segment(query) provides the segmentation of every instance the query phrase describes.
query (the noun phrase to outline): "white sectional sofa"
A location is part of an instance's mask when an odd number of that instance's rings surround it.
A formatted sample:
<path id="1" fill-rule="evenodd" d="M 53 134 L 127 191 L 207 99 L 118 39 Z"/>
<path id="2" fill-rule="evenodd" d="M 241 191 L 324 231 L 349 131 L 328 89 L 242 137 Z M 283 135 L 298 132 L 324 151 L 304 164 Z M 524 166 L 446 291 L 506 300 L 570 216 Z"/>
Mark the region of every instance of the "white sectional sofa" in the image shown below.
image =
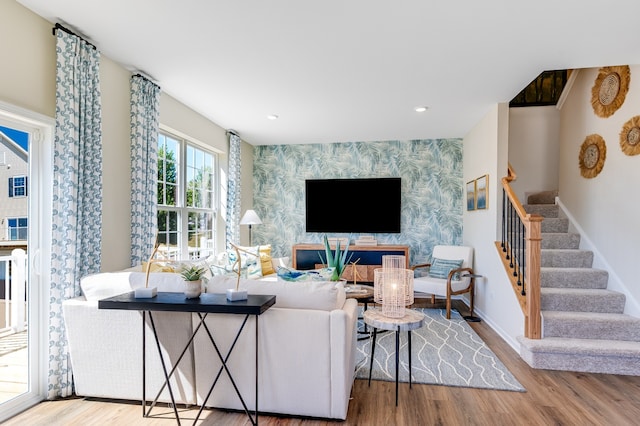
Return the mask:
<path id="1" fill-rule="evenodd" d="M 343 289 L 330 282 L 290 282 L 242 280 L 241 286 L 248 289 L 249 294 L 276 294 L 276 304 L 259 317 L 259 411 L 266 413 L 341 419 L 346 417 L 355 368 L 357 305 L 355 299 L 346 299 Z M 140 272 L 98 273 L 81 279 L 83 296 L 62 302 L 77 395 L 117 399 L 138 400 L 142 398 L 142 315 L 136 311 L 98 310 L 98 300 L 144 286 L 144 274 Z M 182 361 L 172 382 L 176 402 L 202 405 L 221 363 L 207 336 L 201 330 Z M 255 322 L 251 317 L 227 364 L 250 410 L 255 408 Z M 195 314 L 160 312 L 154 314 L 162 349 L 170 369 L 190 336 L 197 319 Z M 208 316 L 207 323 L 222 353 L 226 353 L 244 316 L 219 314 Z M 163 375 L 152 332 L 147 324 L 147 399 L 153 399 L 163 380 Z M 210 407 L 243 409 L 225 373 L 205 405 Z M 182 280 L 177 273 L 151 273 L 150 283 L 162 291 L 182 292 Z M 207 292 L 220 293 L 235 286 L 237 280 L 227 277 L 213 277 L 207 286 Z M 166 388 L 159 400 L 170 401 Z"/>

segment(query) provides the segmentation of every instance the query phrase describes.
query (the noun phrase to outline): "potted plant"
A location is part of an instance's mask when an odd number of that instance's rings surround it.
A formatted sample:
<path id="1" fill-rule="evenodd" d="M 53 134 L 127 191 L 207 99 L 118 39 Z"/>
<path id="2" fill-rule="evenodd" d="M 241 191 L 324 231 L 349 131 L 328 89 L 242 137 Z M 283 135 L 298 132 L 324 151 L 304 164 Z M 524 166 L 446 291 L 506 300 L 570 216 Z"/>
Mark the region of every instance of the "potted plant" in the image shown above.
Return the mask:
<path id="1" fill-rule="evenodd" d="M 202 291 L 202 285 L 203 277 L 207 269 L 203 266 L 200 266 L 196 264 L 190 264 L 192 265 L 183 266 L 180 273 L 185 282 L 185 291 L 184 291 L 186 298 L 198 298 Z"/>
<path id="2" fill-rule="evenodd" d="M 325 259 L 322 259 L 322 255 L 319 253 L 322 262 L 328 266 L 326 267 L 334 268 L 333 273 L 331 277 L 331 281 L 339 281 L 343 273 L 353 254 L 347 258 L 349 251 L 349 240 L 341 252 L 340 241 L 336 242 L 336 250 L 332 252 L 328 239 L 326 235 L 324 237 L 325 255 Z"/>

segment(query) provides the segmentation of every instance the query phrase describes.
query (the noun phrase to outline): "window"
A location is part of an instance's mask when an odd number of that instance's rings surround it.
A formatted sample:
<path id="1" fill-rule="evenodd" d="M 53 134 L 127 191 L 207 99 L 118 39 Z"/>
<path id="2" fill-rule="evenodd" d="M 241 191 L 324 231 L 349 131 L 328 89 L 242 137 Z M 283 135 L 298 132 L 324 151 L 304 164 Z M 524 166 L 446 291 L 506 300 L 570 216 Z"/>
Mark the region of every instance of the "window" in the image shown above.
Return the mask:
<path id="1" fill-rule="evenodd" d="M 24 218 L 9 218 L 7 230 L 8 230 L 8 240 L 27 240 L 28 230 L 28 220 L 25 216 Z"/>
<path id="2" fill-rule="evenodd" d="M 27 176 L 15 176 L 9 178 L 9 197 L 22 197 L 27 196 Z"/>
<path id="3" fill-rule="evenodd" d="M 158 135 L 158 176 L 157 181 L 158 203 L 158 228 L 160 249 L 169 259 L 195 259 L 204 258 L 215 252 L 216 194 L 214 190 L 217 162 L 216 155 L 186 140 L 163 132 Z"/>

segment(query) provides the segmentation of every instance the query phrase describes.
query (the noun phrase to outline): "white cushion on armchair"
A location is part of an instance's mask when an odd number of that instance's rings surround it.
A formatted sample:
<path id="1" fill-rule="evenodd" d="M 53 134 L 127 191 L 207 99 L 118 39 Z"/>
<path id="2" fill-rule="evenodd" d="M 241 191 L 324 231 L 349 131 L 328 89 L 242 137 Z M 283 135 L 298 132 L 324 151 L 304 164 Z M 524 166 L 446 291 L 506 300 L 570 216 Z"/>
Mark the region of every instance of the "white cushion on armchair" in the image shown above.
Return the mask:
<path id="1" fill-rule="evenodd" d="M 458 260 L 462 260 L 461 268 L 473 268 L 473 248 L 465 246 L 447 246 L 439 245 L 434 247 L 432 255 L 432 259 Z M 448 279 L 437 278 L 428 275 L 424 276 L 416 276 L 414 279 L 414 292 L 433 294 L 439 296 L 446 296 L 447 292 L 446 284 Z M 461 276 L 459 280 L 452 280 L 452 291 L 458 291 L 464 289 L 469 286 L 470 278 Z"/>

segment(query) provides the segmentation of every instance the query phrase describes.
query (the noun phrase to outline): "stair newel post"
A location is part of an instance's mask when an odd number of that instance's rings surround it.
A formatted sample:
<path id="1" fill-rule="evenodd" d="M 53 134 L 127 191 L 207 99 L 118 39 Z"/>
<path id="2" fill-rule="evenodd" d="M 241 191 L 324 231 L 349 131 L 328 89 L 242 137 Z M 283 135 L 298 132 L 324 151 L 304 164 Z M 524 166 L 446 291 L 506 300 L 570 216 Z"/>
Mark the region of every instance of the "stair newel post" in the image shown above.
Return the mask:
<path id="1" fill-rule="evenodd" d="M 503 187 L 502 210 L 502 221 L 501 225 L 502 229 L 502 240 L 501 245 L 503 253 L 504 252 L 506 252 L 507 229 L 506 216 L 507 206 L 507 202 L 508 196 L 507 198 L 506 192 Z"/>
<path id="2" fill-rule="evenodd" d="M 519 224 L 520 234 L 518 239 L 520 246 L 520 251 L 519 255 L 521 260 L 519 263 L 519 269 L 518 284 L 522 286 L 521 293 L 524 297 L 526 294 L 525 284 L 527 275 L 526 270 L 527 261 L 526 256 L 526 246 L 525 239 L 527 234 L 526 229 L 524 222 L 519 217 Z"/>
<path id="3" fill-rule="evenodd" d="M 527 259 L 526 266 L 526 275 L 528 278 L 528 289 L 526 293 L 525 335 L 525 337 L 532 339 L 539 339 L 542 337 L 541 332 L 542 327 L 540 309 L 540 290 L 541 248 L 541 243 L 542 239 L 541 232 L 542 216 L 528 214 L 526 218 L 527 227 L 526 246 Z"/>

